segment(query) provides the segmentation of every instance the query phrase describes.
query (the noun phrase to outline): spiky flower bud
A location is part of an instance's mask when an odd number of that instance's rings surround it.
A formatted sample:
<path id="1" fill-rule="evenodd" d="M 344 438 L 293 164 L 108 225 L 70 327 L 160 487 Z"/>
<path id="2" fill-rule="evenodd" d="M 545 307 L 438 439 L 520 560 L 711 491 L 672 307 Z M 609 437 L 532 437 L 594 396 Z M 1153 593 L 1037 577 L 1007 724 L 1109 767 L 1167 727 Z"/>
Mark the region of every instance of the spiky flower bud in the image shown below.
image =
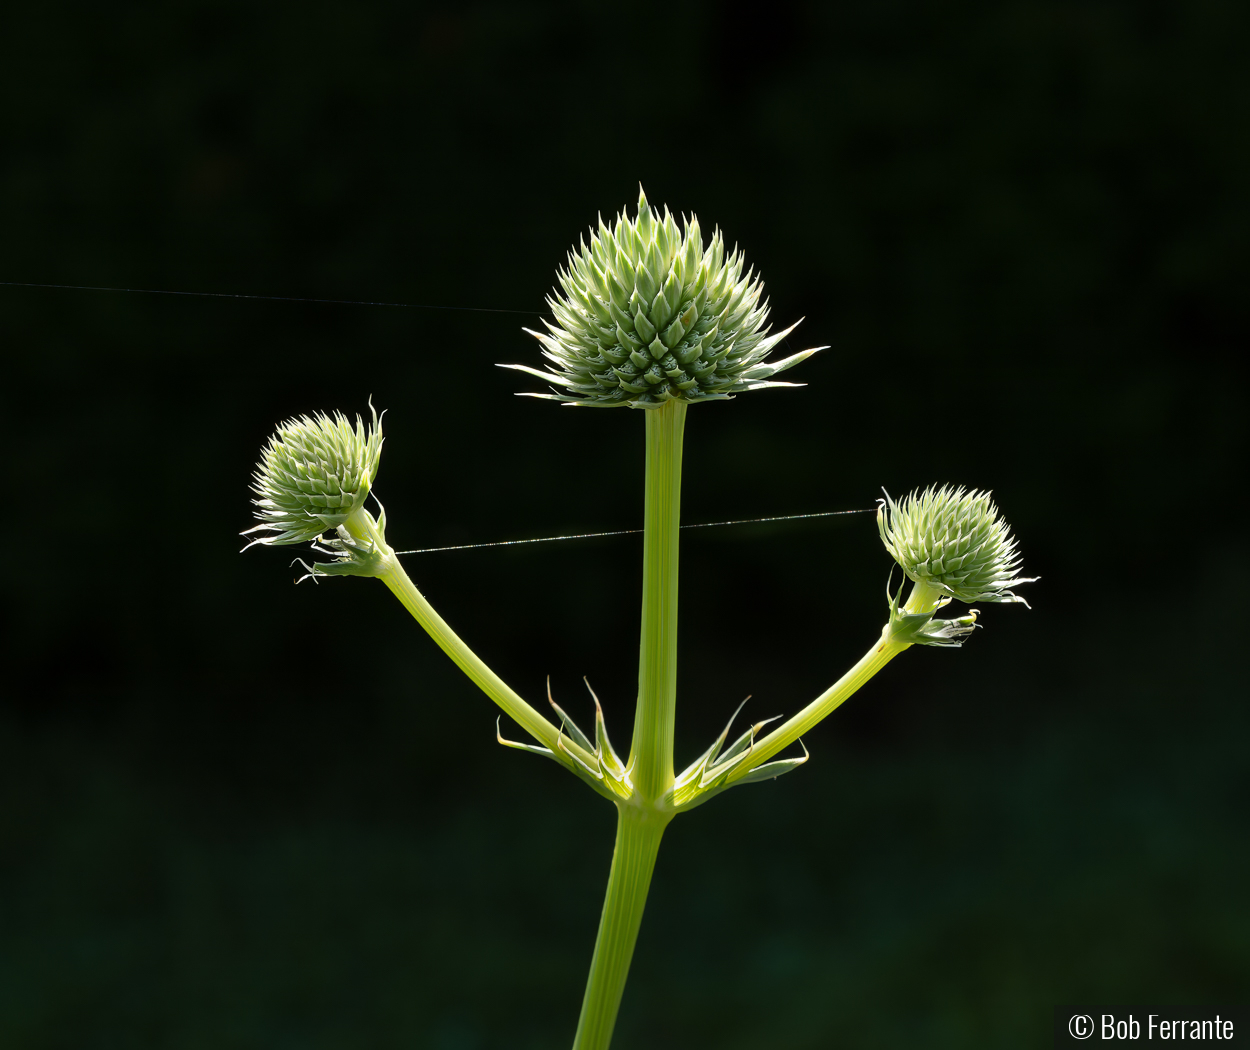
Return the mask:
<path id="1" fill-rule="evenodd" d="M 377 413 L 370 406 L 373 417 L 368 431 L 358 415 L 354 427 L 341 412 L 293 418 L 282 423 L 262 451 L 251 488 L 257 494 L 255 515 L 262 523 L 247 532 L 271 532 L 251 542 L 268 545 L 303 543 L 335 529 L 363 507 L 378 469 L 383 437 Z"/>
<path id="2" fill-rule="evenodd" d="M 912 581 L 964 602 L 1026 602 L 1011 592 L 1010 588 L 1036 580 L 1017 576 L 1022 560 L 1006 522 L 1001 520 L 989 493 L 944 486 L 940 488 L 930 487 L 921 492 L 917 490 L 897 502 L 888 496 L 879 505 L 877 519 L 882 542 Z"/>
<path id="3" fill-rule="evenodd" d="M 769 381 L 770 377 L 797 364 L 824 347 L 814 348 L 768 364 L 764 359 L 794 328 L 769 336 L 767 303 L 759 304 L 763 283 L 750 271 L 743 275 L 744 257 L 737 249 L 727 255 L 719 229 L 705 247 L 697 218 L 684 220 L 681 232 L 666 206 L 662 217 L 652 210 L 641 190 L 634 222 L 621 212 L 611 229 L 600 218 L 598 230 L 569 254 L 568 268 L 557 273 L 562 292 L 546 299 L 557 323 L 545 322 L 549 334 L 530 332 L 542 345 L 551 370 L 543 371 L 523 365 L 501 365 L 527 372 L 566 389 L 567 393 L 529 395 L 585 406 L 655 408 L 672 399 L 690 402 L 726 399 L 737 393 L 769 387 L 802 385 Z"/>

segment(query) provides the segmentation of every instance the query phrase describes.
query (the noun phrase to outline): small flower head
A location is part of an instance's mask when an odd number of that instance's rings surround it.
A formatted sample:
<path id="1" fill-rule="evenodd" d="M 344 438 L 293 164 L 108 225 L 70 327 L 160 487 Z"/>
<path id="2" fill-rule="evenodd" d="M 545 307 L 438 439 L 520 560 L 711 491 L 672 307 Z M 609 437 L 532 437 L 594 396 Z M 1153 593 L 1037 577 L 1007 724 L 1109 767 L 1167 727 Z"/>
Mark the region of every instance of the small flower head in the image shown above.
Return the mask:
<path id="1" fill-rule="evenodd" d="M 248 532 L 272 532 L 252 542 L 269 545 L 302 543 L 314 539 L 342 524 L 356 511 L 363 507 L 378 469 L 383 439 L 378 415 L 375 411 L 368 431 L 358 415 L 354 427 L 343 414 L 303 416 L 282 423 L 262 451 L 251 488 L 257 494 L 255 516 L 263 522 Z"/>
<path id="2" fill-rule="evenodd" d="M 877 519 L 882 542 L 912 581 L 932 586 L 942 593 L 965 602 L 1024 602 L 1010 588 L 1036 580 L 1017 576 L 1022 561 L 1007 523 L 1001 520 L 989 493 L 946 486 L 915 491 L 897 502 L 888 496 L 879 505 Z"/>
<path id="3" fill-rule="evenodd" d="M 766 325 L 768 306 L 759 302 L 763 286 L 751 270 L 743 274 L 744 258 L 737 249 L 727 255 L 719 230 L 705 247 L 697 218 L 684 219 L 681 231 L 666 207 L 663 216 L 652 210 L 641 189 L 635 221 L 621 213 L 610 228 L 600 220 L 598 230 L 569 254 L 568 268 L 557 273 L 562 292 L 546 299 L 557 323 L 545 323 L 549 333 L 531 332 L 543 346 L 549 372 L 522 365 L 501 366 L 528 372 L 564 389 L 563 393 L 531 395 L 583 406 L 656 408 L 671 400 L 691 402 L 726 399 L 737 393 L 769 387 L 802 385 L 767 381 L 770 377 L 803 361 L 821 347 L 770 363 L 763 360 L 795 327 L 770 336 Z"/>

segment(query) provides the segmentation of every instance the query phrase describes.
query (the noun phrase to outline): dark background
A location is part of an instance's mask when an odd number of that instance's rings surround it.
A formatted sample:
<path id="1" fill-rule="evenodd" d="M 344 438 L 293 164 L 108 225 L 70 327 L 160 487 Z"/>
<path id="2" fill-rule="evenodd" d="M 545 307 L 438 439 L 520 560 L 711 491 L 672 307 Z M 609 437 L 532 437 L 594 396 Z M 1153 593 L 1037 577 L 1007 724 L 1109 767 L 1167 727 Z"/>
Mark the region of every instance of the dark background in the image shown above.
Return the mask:
<path id="1" fill-rule="evenodd" d="M 788 377 L 811 385 L 693 408 L 686 431 L 686 522 L 872 506 L 877 493 L 942 480 L 991 488 L 1022 541 L 1034 609 L 992 605 L 964 650 L 912 649 L 808 738 L 813 762 L 786 780 L 735 790 L 676 823 L 667 836 L 618 1029 L 619 1048 L 1047 1047 L 1055 1002 L 1245 1003 L 1250 960 L 1244 611 L 1247 297 L 1250 235 L 1250 9 L 1238 2 L 1082 2 L 628 5 L 11 5 L 0 27 L 0 279 L 533 311 L 504 313 L 0 288 L 8 478 L 0 726 L 0 1044 L 14 1048 L 559 1048 L 570 1044 L 612 846 L 612 810 L 557 767 L 495 745 L 495 709 L 448 663 L 379 584 L 354 578 L 292 588 L 291 550 L 238 552 L 257 450 L 280 418 L 320 409 L 389 409 L 379 492 L 398 548 L 637 526 L 641 518 L 642 414 L 573 410 L 511 395 L 538 385 L 493 363 L 539 361 L 528 336 L 566 249 L 590 223 L 648 194 L 723 230 L 762 271 L 778 323 L 807 316 L 791 346 L 833 345 Z M 678 760 L 693 758 L 747 692 L 756 717 L 797 710 L 877 637 L 889 564 L 868 515 L 685 534 Z M 633 716 L 640 541 L 620 538 L 410 557 L 410 572 L 444 615 L 521 692 L 537 702 L 550 672 L 557 698 L 584 713 L 583 673 L 599 691 L 622 748 Z"/>

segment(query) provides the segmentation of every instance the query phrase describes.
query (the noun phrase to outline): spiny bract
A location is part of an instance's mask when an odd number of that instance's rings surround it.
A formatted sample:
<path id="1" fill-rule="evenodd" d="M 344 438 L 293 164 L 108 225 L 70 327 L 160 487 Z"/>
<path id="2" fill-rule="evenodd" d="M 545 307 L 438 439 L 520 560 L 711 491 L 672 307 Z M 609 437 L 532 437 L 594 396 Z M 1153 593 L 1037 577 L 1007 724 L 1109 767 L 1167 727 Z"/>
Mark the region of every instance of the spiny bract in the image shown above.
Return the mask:
<path id="1" fill-rule="evenodd" d="M 343 413 L 336 411 L 332 417 L 320 414 L 289 419 L 280 425 L 261 453 L 251 488 L 257 495 L 255 516 L 263 522 L 247 532 L 269 531 L 278 534 L 262 536 L 251 542 L 268 545 L 301 543 L 313 539 L 343 523 L 355 511 L 362 507 L 377 473 L 383 439 L 380 423 L 375 411 L 368 432 L 358 415 L 354 429 Z"/>
<path id="2" fill-rule="evenodd" d="M 547 298 L 557 324 L 546 323 L 549 335 L 530 331 L 542 344 L 551 372 L 520 365 L 501 366 L 527 372 L 566 389 L 568 393 L 528 394 L 581 406 L 656 408 L 672 398 L 689 402 L 728 399 L 732 394 L 761 388 L 803 385 L 768 381 L 770 377 L 797 364 L 824 347 L 810 349 L 770 364 L 763 360 L 795 326 L 769 337 L 766 325 L 768 305 L 759 303 L 763 283 L 750 270 L 743 276 L 744 258 L 736 248 L 727 258 L 719 230 L 705 249 L 696 216 L 684 221 L 681 233 L 666 206 L 662 219 L 650 207 L 641 188 L 635 222 L 622 212 L 611 229 L 600 218 L 598 231 L 569 254 L 569 267 L 557 274 L 563 292 Z"/>
<path id="3" fill-rule="evenodd" d="M 931 486 L 922 492 L 917 490 L 897 502 L 888 496 L 879 505 L 877 519 L 882 542 L 912 581 L 927 584 L 960 601 L 1025 602 L 1009 588 L 1036 580 L 1016 576 L 1022 560 L 1006 522 L 1001 520 L 989 493 L 944 486 L 939 489 Z"/>

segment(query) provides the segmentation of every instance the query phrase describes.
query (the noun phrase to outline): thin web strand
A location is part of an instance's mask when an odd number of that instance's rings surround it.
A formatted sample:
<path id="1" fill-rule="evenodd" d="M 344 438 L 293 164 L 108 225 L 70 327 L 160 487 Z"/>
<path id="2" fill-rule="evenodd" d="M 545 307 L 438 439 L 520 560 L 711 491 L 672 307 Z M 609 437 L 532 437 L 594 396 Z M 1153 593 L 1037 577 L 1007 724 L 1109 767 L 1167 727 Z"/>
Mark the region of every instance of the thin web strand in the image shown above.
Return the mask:
<path id="1" fill-rule="evenodd" d="M 465 312 L 485 312 L 539 316 L 543 311 L 453 306 L 408 303 L 330 299 L 195 291 L 162 290 L 96 286 L 80 286 L 26 282 L 0 281 L 0 286 L 11 287 L 92 291 L 198 297 L 233 298 L 239 299 L 326 304 L 388 307 Z"/>
<path id="2" fill-rule="evenodd" d="M 642 533 L 644 529 L 630 529 L 507 541 L 501 541 L 402 551 L 395 551 L 396 555 L 420 554 L 491 547 L 496 547 L 637 534 Z M 764 517 L 753 519 L 742 519 L 731 521 L 681 525 L 681 530 L 742 524 L 784 521 L 876 512 L 875 508 L 870 508 L 781 516 Z"/>

